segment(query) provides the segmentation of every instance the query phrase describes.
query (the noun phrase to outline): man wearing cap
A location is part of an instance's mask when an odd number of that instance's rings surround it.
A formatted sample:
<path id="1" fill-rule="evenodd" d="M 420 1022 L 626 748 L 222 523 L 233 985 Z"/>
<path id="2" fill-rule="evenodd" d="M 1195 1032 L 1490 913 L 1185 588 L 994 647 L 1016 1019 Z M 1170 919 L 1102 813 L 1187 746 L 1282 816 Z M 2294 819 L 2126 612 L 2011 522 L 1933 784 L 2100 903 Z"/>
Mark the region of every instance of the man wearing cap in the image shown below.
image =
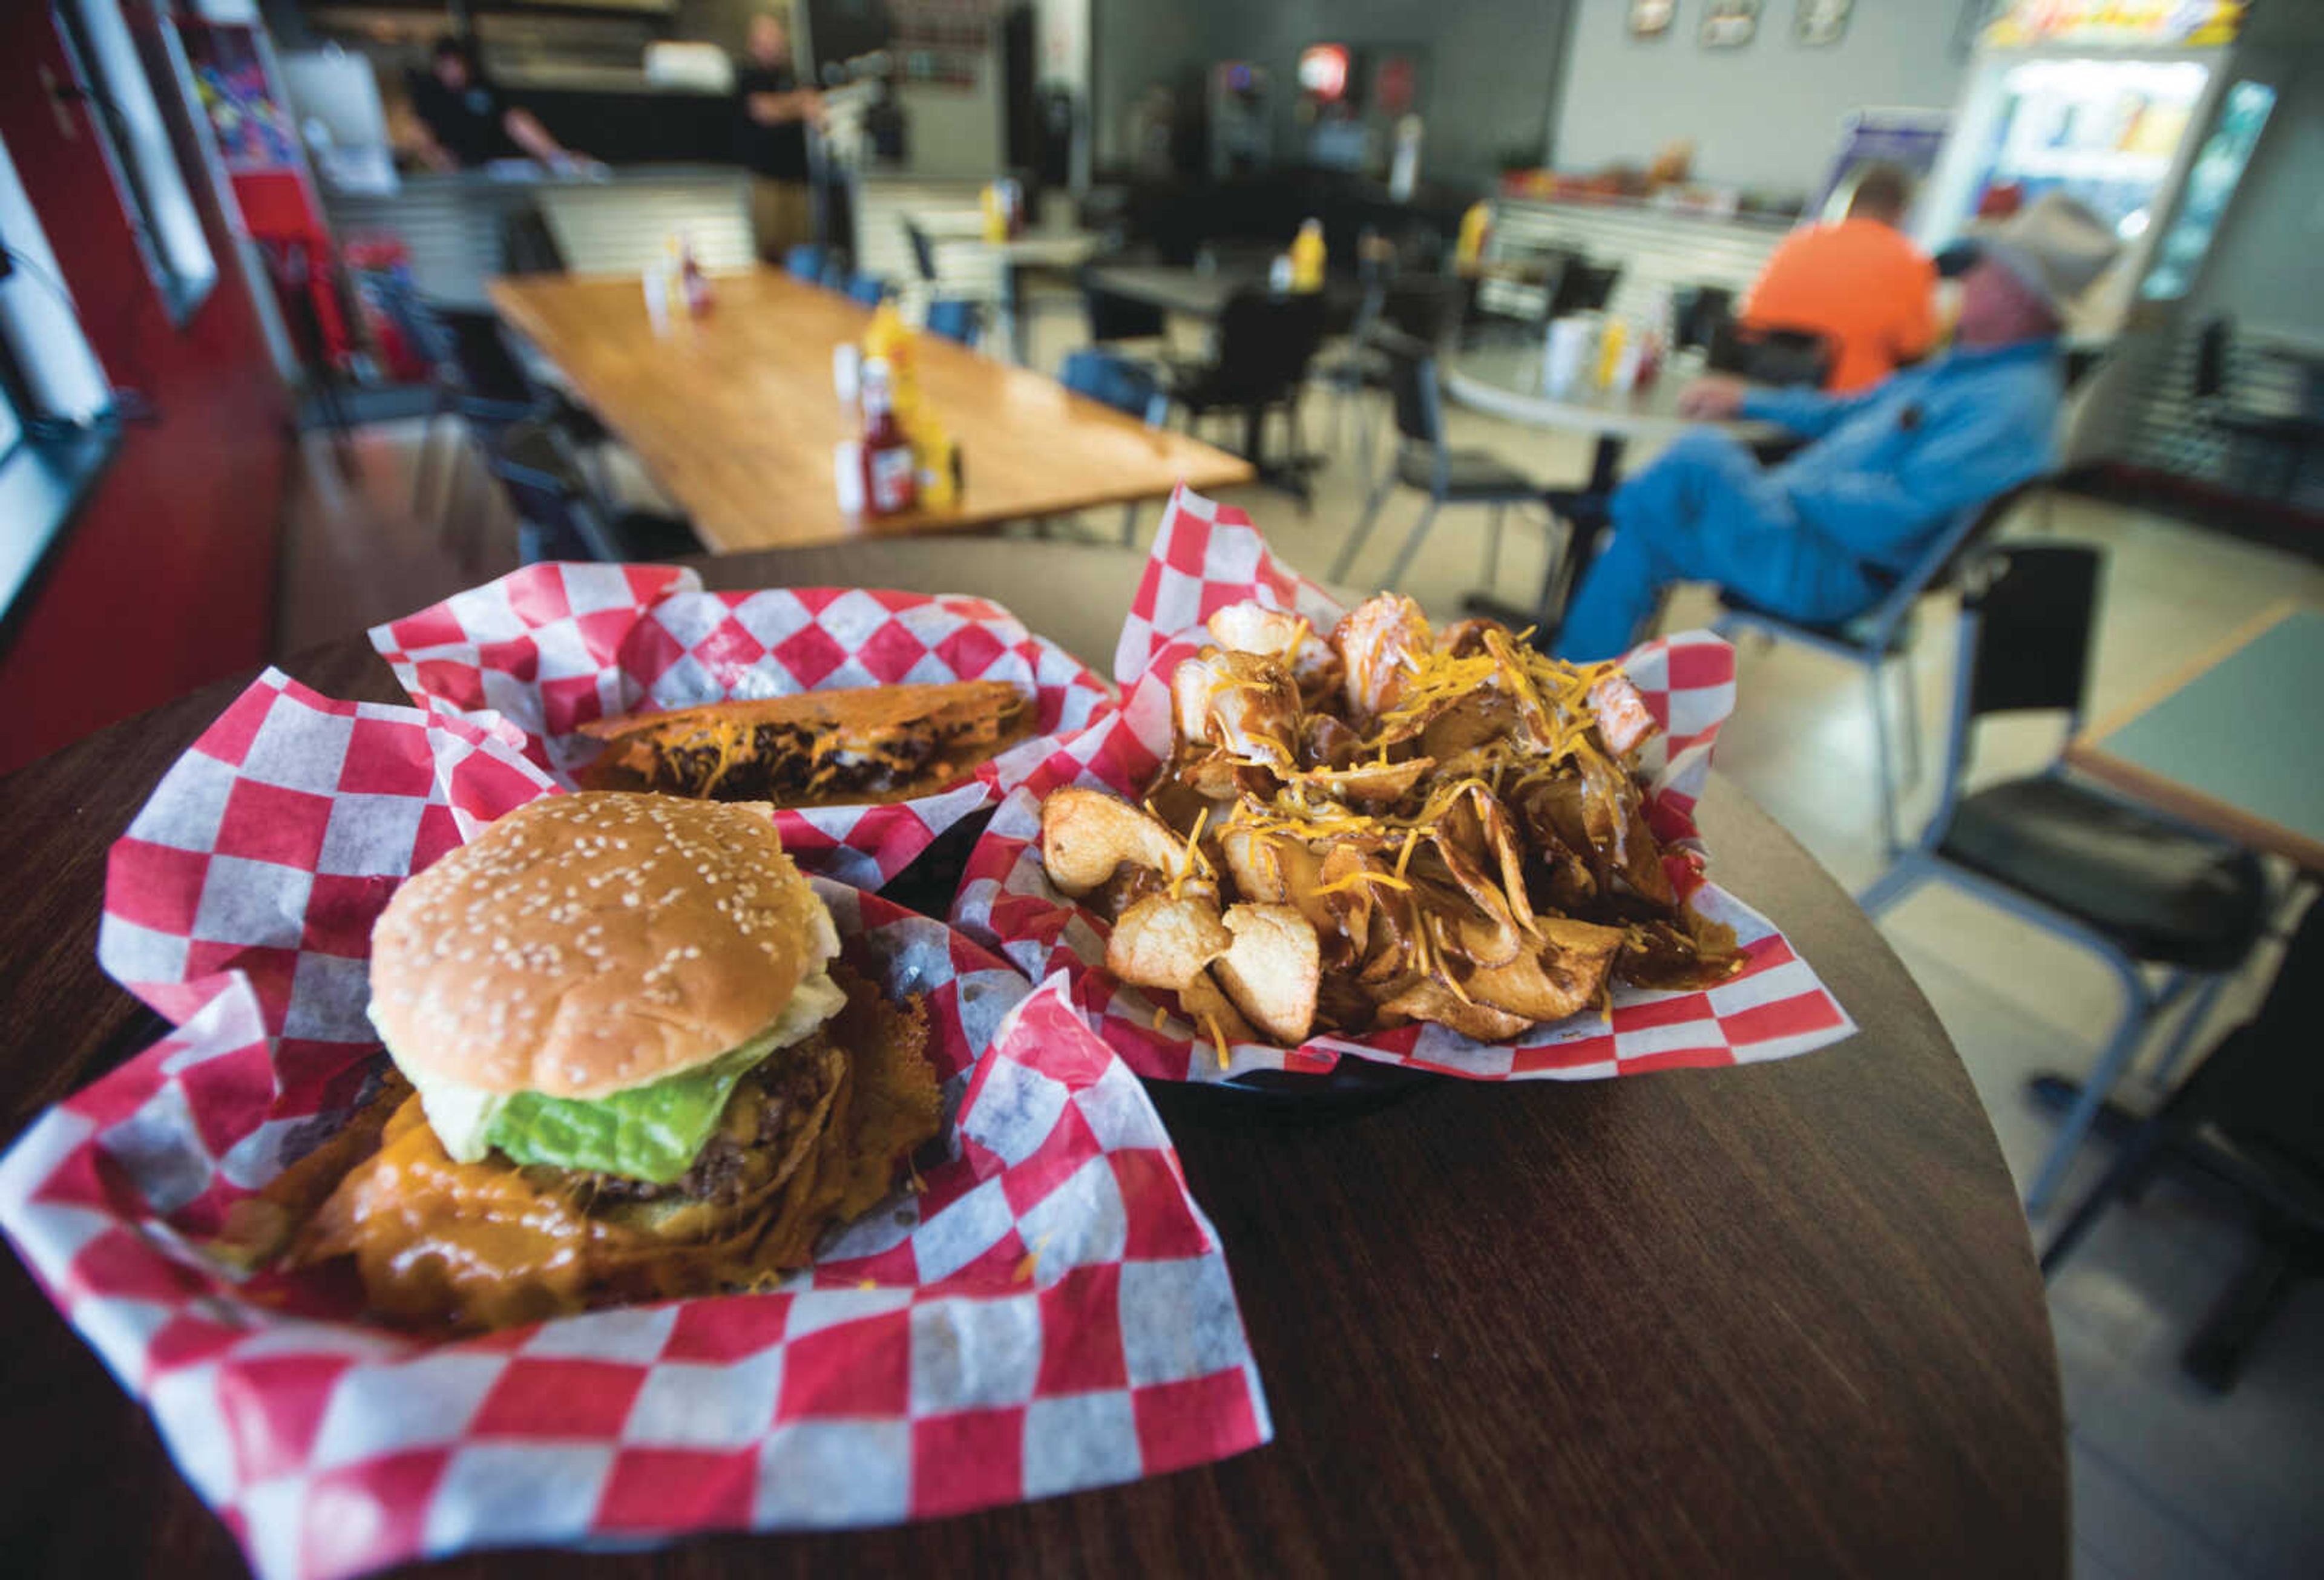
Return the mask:
<path id="1" fill-rule="evenodd" d="M 1960 280 L 1960 308 L 1951 349 L 1857 396 L 1750 388 L 1730 378 L 1705 378 L 1681 393 L 1681 410 L 1699 418 L 1771 421 L 1813 441 L 1776 466 L 1762 469 L 1741 442 L 1712 427 L 1691 431 L 1616 491 L 1605 508 L 1612 536 L 1582 580 L 1555 644 L 1560 657 L 1583 663 L 1623 653 L 1672 583 L 1711 581 L 1775 615 L 1810 624 L 1834 624 L 1870 609 L 1914 564 L 1956 515 L 2053 468 L 2063 378 L 2057 340 L 2066 309 L 2103 271 L 2116 251 L 2111 231 L 2082 204 L 2053 193 L 1975 237 L 1975 259 Z"/>

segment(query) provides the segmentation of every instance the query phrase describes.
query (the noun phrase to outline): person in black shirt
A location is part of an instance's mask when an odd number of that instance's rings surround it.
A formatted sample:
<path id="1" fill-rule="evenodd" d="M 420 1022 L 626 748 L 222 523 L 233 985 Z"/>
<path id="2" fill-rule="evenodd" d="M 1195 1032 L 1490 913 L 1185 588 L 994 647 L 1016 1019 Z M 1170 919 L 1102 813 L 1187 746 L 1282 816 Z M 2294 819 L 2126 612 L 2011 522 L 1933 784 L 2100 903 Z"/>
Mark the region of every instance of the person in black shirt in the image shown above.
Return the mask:
<path id="1" fill-rule="evenodd" d="M 421 161 L 433 170 L 447 171 L 480 166 L 494 160 L 529 156 L 560 169 L 577 162 L 527 110 L 509 105 L 496 85 L 478 69 L 469 46 L 447 34 L 435 41 L 428 71 L 412 73 L 408 83 L 417 124 L 412 138 Z"/>
<path id="2" fill-rule="evenodd" d="M 791 67 L 791 44 L 783 17 L 764 12 L 752 20 L 746 57 L 735 69 L 737 159 L 753 177 L 753 224 L 761 256 L 779 263 L 788 247 L 814 238 L 807 133 L 810 124 L 820 124 L 824 109 L 821 93 L 799 86 Z"/>

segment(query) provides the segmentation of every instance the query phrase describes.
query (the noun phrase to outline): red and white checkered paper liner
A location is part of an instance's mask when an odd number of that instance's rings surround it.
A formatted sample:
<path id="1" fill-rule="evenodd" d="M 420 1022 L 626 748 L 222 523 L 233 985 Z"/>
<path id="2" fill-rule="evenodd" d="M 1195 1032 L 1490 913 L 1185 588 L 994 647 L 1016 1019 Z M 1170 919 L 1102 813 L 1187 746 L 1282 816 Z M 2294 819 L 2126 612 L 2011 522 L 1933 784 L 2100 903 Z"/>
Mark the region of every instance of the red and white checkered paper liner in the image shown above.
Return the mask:
<path id="1" fill-rule="evenodd" d="M 1038 854 L 1040 803 L 1051 789 L 1077 785 L 1139 798 L 1171 746 L 1170 674 L 1210 639 L 1201 623 L 1219 608 L 1250 600 L 1305 616 L 1315 629 L 1327 633 L 1345 611 L 1329 594 L 1276 559 L 1246 515 L 1179 489 L 1167 508 L 1114 661 L 1123 704 L 1065 743 L 1006 798 L 971 856 L 953 914 L 954 923 L 1037 978 L 1061 971 L 1105 1037 L 1142 1076 L 1217 1082 L 1260 1070 L 1329 1071 L 1343 1053 L 1479 1079 L 1593 1079 L 1678 1067 L 1728 1065 L 1798 1054 L 1852 1033 L 1853 1022 L 1769 921 L 1703 877 L 1706 856 L 1692 820 L 1720 724 L 1733 709 L 1736 675 L 1731 648 L 1710 633 L 1689 632 L 1643 644 L 1624 666 L 1662 731 L 1639 754 L 1650 785 L 1649 815 L 1676 885 L 1698 910 L 1733 927 L 1748 962 L 1741 975 L 1704 991 L 1654 992 L 1617 986 L 1610 1015 L 1594 1012 L 1536 1028 L 1507 1043 L 1480 1043 L 1434 1024 L 1416 1024 L 1358 1037 L 1318 1035 L 1295 1050 L 1235 1043 L 1224 1065 L 1170 999 L 1120 984 L 1104 967 L 1106 923 L 1049 885 Z"/>
<path id="2" fill-rule="evenodd" d="M 432 1342 L 361 1323 L 346 1282 L 311 1275 L 235 1277 L 199 1253 L 230 1208 L 332 1130 L 361 1098 L 378 1055 L 351 1040 L 290 1058 L 263 983 L 229 967 L 171 999 L 176 1032 L 35 1121 L 0 1164 L 0 1225 L 61 1312 L 152 1414 L 180 1468 L 265 1576 L 333 1576 L 473 1548 L 517 1544 L 628 1545 L 708 1529 L 826 1528 L 890 1523 L 1126 1481 L 1231 1455 L 1268 1440 L 1272 1429 L 1222 1252 L 1142 1088 L 1054 982 L 1039 988 L 955 932 L 864 893 L 817 879 L 853 963 L 896 995 L 924 994 L 950 1119 L 921 1194 L 902 1192 L 825 1242 L 815 1264 L 772 1291 L 611 1309 L 477 1337 Z M 406 767 L 442 751 L 452 799 L 480 806 L 466 764 L 514 750 L 412 712 L 330 703 L 272 677 L 230 711 L 219 730 L 262 733 L 291 711 L 372 724 L 348 758 L 379 749 Z M 401 872 L 443 850 L 431 818 L 398 858 L 376 831 L 373 865 Z M 180 765 L 140 820 L 208 783 L 212 769 Z M 124 842 L 113 884 L 136 878 L 146 849 Z M 339 1008 L 305 1005 L 298 979 L 291 1013 L 333 1020 Z M 212 870 L 208 892 L 239 885 L 233 869 Z"/>
<path id="3" fill-rule="evenodd" d="M 975 778 L 939 794 L 880 805 L 783 810 L 777 820 L 786 845 L 805 869 L 872 889 L 894 877 L 946 827 L 996 801 L 1051 753 L 1062 736 L 1082 730 L 1112 704 L 1111 690 L 1099 676 L 995 603 L 980 598 L 869 589 L 802 588 L 707 593 L 694 570 L 659 565 L 536 564 L 370 632 L 412 701 L 457 716 L 489 709 L 523 731 L 527 752 L 561 784 L 598 749 L 576 728 L 599 717 L 836 688 L 979 679 L 1004 680 L 1036 700 L 1036 735 L 981 767 Z"/>

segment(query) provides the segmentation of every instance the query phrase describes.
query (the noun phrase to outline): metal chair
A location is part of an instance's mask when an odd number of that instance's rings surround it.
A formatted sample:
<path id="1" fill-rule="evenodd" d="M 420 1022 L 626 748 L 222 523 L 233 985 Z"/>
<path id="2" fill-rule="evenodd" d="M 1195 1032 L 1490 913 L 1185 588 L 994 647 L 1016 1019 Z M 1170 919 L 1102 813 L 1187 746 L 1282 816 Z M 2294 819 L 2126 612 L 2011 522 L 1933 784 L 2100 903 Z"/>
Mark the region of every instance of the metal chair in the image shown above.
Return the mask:
<path id="1" fill-rule="evenodd" d="M 2050 488 L 2049 478 L 2024 482 L 1991 501 L 1962 510 L 1932 540 L 1921 557 L 1868 611 L 1833 625 L 1810 625 L 1758 607 L 1723 589 L 1719 595 L 1724 609 L 1713 627 L 1724 636 L 1746 629 L 1807 646 L 1857 666 L 1866 674 L 1873 721 L 1884 852 L 1893 858 L 1900 847 L 1896 804 L 1899 787 L 1891 758 L 1899 759 L 1903 789 L 1915 787 L 1920 778 L 1920 729 L 1911 660 L 1914 614 L 1921 598 L 1949 584 L 1966 563 L 2024 498 Z M 1885 674 L 1892 660 L 1898 661 L 1901 742 L 1892 746 L 1884 684 Z"/>
<path id="2" fill-rule="evenodd" d="M 1398 550 L 1383 584 L 1397 586 L 1443 504 L 1483 504 L 1490 507 L 1485 580 L 1491 586 L 1499 560 L 1503 514 L 1510 503 L 1539 503 L 1544 485 L 1484 451 L 1452 450 L 1444 442 L 1442 399 L 1434 348 L 1391 331 L 1379 331 L 1373 338 L 1386 359 L 1399 445 L 1391 466 L 1372 490 L 1360 519 L 1329 573 L 1333 582 L 1342 583 L 1389 491 L 1399 483 L 1425 492 L 1428 501 Z"/>
<path id="3" fill-rule="evenodd" d="M 1721 326 L 1732 322 L 1735 293 L 1729 288 L 1697 284 L 1682 288 L 1673 294 L 1673 317 L 1676 348 L 1708 350 Z"/>
<path id="4" fill-rule="evenodd" d="M 1159 428 L 1167 418 L 1168 397 L 1156 371 L 1142 363 L 1101 348 L 1088 347 L 1069 354 L 1059 369 L 1059 382 L 1067 390 L 1143 421 L 1148 427 Z M 1139 508 L 1135 501 L 1124 505 L 1120 540 L 1125 547 L 1134 543 Z"/>
<path id="5" fill-rule="evenodd" d="M 2324 416 L 2310 409 L 2264 412 L 2241 404 L 2235 399 L 2233 324 L 2226 316 L 2209 318 L 2199 331 L 2191 388 L 2200 421 L 2223 436 L 2229 479 L 2238 484 L 2249 470 L 2244 463 L 2245 453 L 2255 446 L 2272 455 L 2276 463 L 2270 493 L 2277 499 L 2289 498 L 2297 486 L 2307 452 L 2324 437 Z"/>
<path id="6" fill-rule="evenodd" d="M 1464 344 L 1472 346 L 1492 344 L 1539 344 L 1552 318 L 1562 282 L 1584 262 L 1579 254 L 1565 247 L 1526 248 L 1521 257 L 1501 259 L 1499 262 L 1518 273 L 1480 274 L 1463 279 L 1463 316 L 1460 332 Z"/>
<path id="7" fill-rule="evenodd" d="M 1378 322 L 1424 345 L 1441 350 L 1452 344 L 1458 335 L 1471 297 L 1468 282 L 1453 276 L 1404 274 L 1391 282 L 1385 293 Z"/>
<path id="8" fill-rule="evenodd" d="M 1167 336 L 1167 317 L 1163 308 L 1107 291 L 1093 284 L 1085 270 L 1080 278 L 1089 341 L 1095 345 L 1131 340 L 1157 340 Z"/>
<path id="9" fill-rule="evenodd" d="M 1859 896 L 1863 910 L 1875 917 L 1931 879 L 1941 879 L 2091 952 L 2114 971 L 2125 993 L 2125 1011 L 2093 1065 L 2026 1197 L 2029 1213 L 2044 1210 L 2107 1095 L 2126 1070 L 2153 1022 L 2191 992 L 2193 1000 L 2156 1069 L 2159 1085 L 2264 926 L 2268 893 L 2256 857 L 2064 776 L 2057 763 L 2042 774 L 1964 791 L 1973 724 L 1992 714 L 2043 712 L 2064 714 L 2070 733 L 2081 714 L 2096 617 L 2099 552 L 2081 545 L 2011 545 L 1987 553 L 1964 576 L 1959 661 L 1942 790 L 1938 808 L 1919 840 Z M 2143 969 L 2153 965 L 2171 973 L 2160 991 L 2149 988 Z"/>
<path id="10" fill-rule="evenodd" d="M 1167 375 L 1170 400 L 1195 420 L 1214 411 L 1238 411 L 1244 420 L 1243 455 L 1258 467 L 1262 480 L 1306 502 L 1310 496 L 1304 472 L 1313 463 L 1298 455 L 1297 404 L 1325 326 L 1325 302 L 1321 292 L 1277 294 L 1259 288 L 1232 293 L 1222 307 L 1213 335 L 1208 361 L 1172 365 Z M 1263 458 L 1262 430 L 1267 410 L 1282 409 L 1293 438 L 1294 456 L 1288 463 L 1268 463 Z"/>
<path id="11" fill-rule="evenodd" d="M 935 243 L 925 229 L 908 216 L 899 216 L 899 223 L 906 235 L 919 280 L 929 284 L 935 284 L 938 279 Z"/>
<path id="12" fill-rule="evenodd" d="M 925 326 L 930 332 L 973 349 L 978 344 L 982 326 L 981 304 L 968 299 L 946 299 L 930 302 L 926 311 Z"/>
<path id="13" fill-rule="evenodd" d="M 532 420 L 512 425 L 488 451 L 488 465 L 519 519 L 519 557 L 522 563 L 577 558 L 619 563 L 676 559 L 705 552 L 685 520 L 656 512 L 609 508 L 589 489 L 568 441 L 552 423 Z"/>
<path id="14" fill-rule="evenodd" d="M 1820 389 L 1825 384 L 1837 353 L 1830 337 L 1812 330 L 1770 326 L 1751 326 L 1728 318 L 1713 324 L 1707 347 L 1706 365 L 1712 371 L 1734 373 L 1755 383 L 1781 387 L 1800 386 Z"/>
<path id="15" fill-rule="evenodd" d="M 1388 284 L 1385 270 L 1367 263 L 1361 293 L 1349 327 L 1346 344 L 1341 354 L 1317 371 L 1322 383 L 1334 395 L 1332 425 L 1335 432 L 1344 434 L 1351 417 L 1354 422 L 1360 474 L 1369 479 L 1372 472 L 1371 422 L 1363 406 L 1366 391 L 1387 387 L 1388 374 L 1383 359 L 1371 339 L 1384 310 Z"/>
<path id="16" fill-rule="evenodd" d="M 2217 1392 L 2230 1391 L 2255 1339 L 2296 1277 L 2324 1271 L 2324 1061 L 2316 1057 L 2315 1029 L 2324 1013 L 2324 905 L 2310 905 L 2288 948 L 2264 1003 L 2253 1018 L 2231 1031 L 2147 1121 L 2125 1139 L 2106 1175 L 2073 1209 L 2041 1256 L 2044 1277 L 2054 1274 L 2104 1212 L 2116 1202 L 2132 1202 L 2155 1175 L 2167 1170 L 2192 1176 L 2228 1195 L 2258 1230 L 2258 1247 L 2181 1352 L 2181 1369 Z"/>
<path id="17" fill-rule="evenodd" d="M 561 392 L 535 381 L 508 345 L 496 316 L 485 309 L 454 307 L 425 299 L 401 280 L 382 280 L 382 308 L 406 340 L 429 364 L 433 398 L 423 424 L 414 470 L 410 512 L 420 517 L 430 497 L 436 434 L 443 417 L 457 417 L 468 439 L 486 455 L 511 424 L 537 418 L 556 422 L 576 446 L 595 447 L 611 437 L 600 421 Z M 456 519 L 458 473 L 450 473 L 452 491 L 442 506 L 447 525 Z"/>
<path id="18" fill-rule="evenodd" d="M 1595 264 L 1579 257 L 1570 260 L 1560 272 L 1549 301 L 1545 319 L 1554 319 L 1579 312 L 1603 311 L 1624 271 L 1620 263 Z"/>

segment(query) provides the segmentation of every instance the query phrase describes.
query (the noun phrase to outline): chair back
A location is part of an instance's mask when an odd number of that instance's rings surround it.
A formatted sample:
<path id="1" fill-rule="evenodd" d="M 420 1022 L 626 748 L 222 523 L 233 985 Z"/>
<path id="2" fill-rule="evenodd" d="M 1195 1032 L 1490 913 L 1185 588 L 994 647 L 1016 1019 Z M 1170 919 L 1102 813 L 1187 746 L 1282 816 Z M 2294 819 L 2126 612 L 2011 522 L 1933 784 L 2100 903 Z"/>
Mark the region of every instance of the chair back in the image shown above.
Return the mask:
<path id="1" fill-rule="evenodd" d="M 2200 400 L 2219 400 L 2227 388 L 2227 364 L 2233 330 L 2231 320 L 2223 315 L 2207 319 L 2198 333 L 2191 392 Z"/>
<path id="2" fill-rule="evenodd" d="M 1963 620 L 1970 622 L 1962 723 L 1996 713 L 2036 711 L 2059 712 L 2079 718 L 2083 703 L 2098 608 L 2098 586 L 2102 556 L 2095 547 L 2080 544 L 2013 544 L 1989 550 L 1963 581 Z"/>
<path id="3" fill-rule="evenodd" d="M 1389 285 L 1380 308 L 1381 324 L 1431 348 L 1444 346 L 1456 336 L 1466 312 L 1470 287 L 1467 281 L 1446 276 L 1400 277 Z"/>
<path id="4" fill-rule="evenodd" d="M 503 272 L 511 275 L 560 274 L 567 271 L 567 261 L 543 212 L 528 203 L 511 210 L 501 221 L 499 238 Z"/>
<path id="5" fill-rule="evenodd" d="M 1155 372 L 1124 356 L 1090 346 L 1069 354 L 1059 371 L 1059 381 L 1070 390 L 1158 427 L 1167 412 L 1167 400 Z"/>
<path id="6" fill-rule="evenodd" d="M 1443 439 L 1442 400 L 1438 385 L 1434 347 L 1406 336 L 1385 331 L 1374 336 L 1374 343 L 1387 360 L 1389 388 L 1397 431 L 1403 440 L 1441 453 Z"/>
<path id="7" fill-rule="evenodd" d="M 1728 288 L 1697 285 L 1684 288 L 1675 293 L 1673 301 L 1675 340 L 1678 347 L 1709 349 L 1720 328 L 1733 320 L 1734 292 Z"/>
<path id="8" fill-rule="evenodd" d="M 1992 499 L 1959 510 L 1859 622 L 1884 647 L 1923 596 L 1953 583 L 1984 548 L 2012 511 L 2031 494 L 2053 483 L 2053 478 L 2039 477 L 2016 485 Z"/>
<path id="9" fill-rule="evenodd" d="M 1268 402 L 1284 399 L 1302 385 L 1323 335 L 1325 305 L 1321 292 L 1276 294 L 1259 288 L 1237 290 L 1223 305 L 1216 326 L 1212 385 L 1220 404 Z"/>
<path id="10" fill-rule="evenodd" d="M 1622 270 L 1618 263 L 1596 265 L 1576 257 L 1564 265 L 1550 295 L 1547 311 L 1542 316 L 1545 323 L 1577 312 L 1603 310 L 1620 278 Z"/>
<path id="11" fill-rule="evenodd" d="M 881 276 L 856 273 L 849 279 L 844 289 L 846 296 L 859 304 L 869 307 L 877 307 L 890 293 L 889 282 Z"/>
<path id="12" fill-rule="evenodd" d="M 538 400 L 540 392 L 507 345 L 497 316 L 489 310 L 426 304 L 427 312 L 441 328 L 443 344 L 463 392 L 475 399 L 510 406 L 530 406 Z"/>
<path id="13" fill-rule="evenodd" d="M 926 312 L 925 326 L 929 332 L 972 348 L 977 344 L 981 329 L 979 304 L 957 298 L 930 301 Z"/>
<path id="14" fill-rule="evenodd" d="M 2227 1035 L 2171 1102 L 2172 1117 L 2185 1124 L 2213 1123 L 2247 1148 L 2255 1142 L 2312 1173 L 2324 1172 L 2324 1061 L 2316 1056 L 2316 1027 L 2324 1013 L 2324 904 L 2310 904 L 2287 948 L 2273 984 L 2255 1015 Z"/>
<path id="15" fill-rule="evenodd" d="M 784 255 L 784 270 L 793 278 L 810 283 L 820 283 L 825 265 L 825 248 L 812 243 L 799 243 L 789 247 Z"/>
<path id="16" fill-rule="evenodd" d="M 1084 280 L 1083 292 L 1089 339 L 1096 344 L 1117 340 L 1157 337 L 1166 333 L 1167 320 L 1163 308 L 1100 289 Z"/>
<path id="17" fill-rule="evenodd" d="M 923 227 L 908 216 L 900 216 L 899 222 L 906 234 L 918 276 L 924 282 L 934 283 L 938 279 L 935 246 L 932 239 Z"/>
<path id="18" fill-rule="evenodd" d="M 1748 326 L 1729 319 L 1714 326 L 1708 346 L 1707 364 L 1711 370 L 1734 373 L 1754 382 L 1775 386 L 1822 387 L 1835 359 L 1835 348 L 1828 338 L 1818 332 L 1791 328 Z"/>
<path id="19" fill-rule="evenodd" d="M 584 557 L 611 564 L 624 557 L 567 443 L 550 423 L 536 420 L 512 424 L 487 450 L 487 465 L 517 516 L 530 528 L 538 550 L 530 558 Z"/>
<path id="20" fill-rule="evenodd" d="M 432 374 L 456 382 L 457 371 L 449 334 L 428 303 L 420 296 L 404 270 L 380 270 L 366 276 L 383 313 L 415 355 L 427 363 Z"/>

